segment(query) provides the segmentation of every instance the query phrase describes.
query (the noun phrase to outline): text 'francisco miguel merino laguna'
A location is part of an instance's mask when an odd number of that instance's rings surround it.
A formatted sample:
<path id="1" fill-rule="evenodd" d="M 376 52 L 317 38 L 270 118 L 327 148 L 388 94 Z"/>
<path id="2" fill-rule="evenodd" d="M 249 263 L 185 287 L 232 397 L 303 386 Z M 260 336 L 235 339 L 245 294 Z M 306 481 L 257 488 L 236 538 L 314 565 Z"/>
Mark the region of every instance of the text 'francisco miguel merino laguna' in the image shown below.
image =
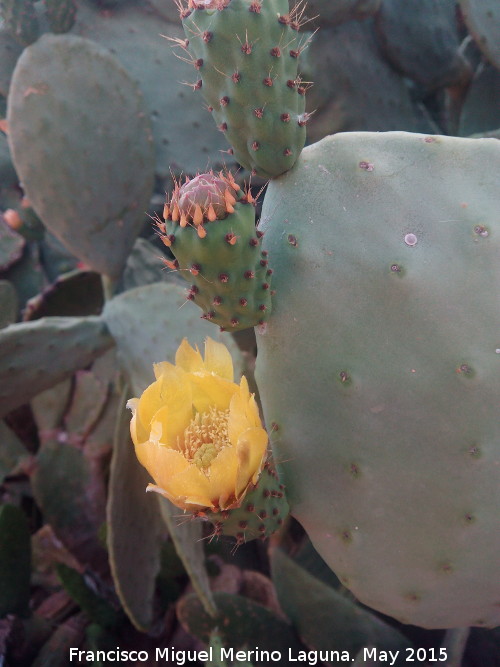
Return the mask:
<path id="1" fill-rule="evenodd" d="M 313 650 L 293 652 L 290 648 L 286 657 L 282 651 L 276 650 L 269 651 L 256 648 L 249 650 L 237 650 L 233 648 L 220 647 L 218 651 L 218 660 L 257 662 L 262 665 L 277 663 L 286 658 L 290 664 L 305 665 L 313 667 L 323 662 L 338 663 L 345 663 L 352 662 L 354 658 L 348 651 L 326 650 L 317 651 Z M 154 657 L 148 651 L 124 650 L 117 647 L 116 649 L 91 651 L 71 648 L 69 658 L 70 662 L 96 662 L 107 663 L 145 662 Z M 156 648 L 154 658 L 158 661 L 168 661 L 182 667 L 197 661 L 202 662 L 213 661 L 215 652 L 212 646 L 205 650 L 181 650 L 173 648 Z M 377 660 L 388 665 L 394 665 L 401 651 L 385 651 L 374 648 L 364 648 L 363 660 Z M 437 661 L 444 660 L 447 656 L 433 657 Z"/>

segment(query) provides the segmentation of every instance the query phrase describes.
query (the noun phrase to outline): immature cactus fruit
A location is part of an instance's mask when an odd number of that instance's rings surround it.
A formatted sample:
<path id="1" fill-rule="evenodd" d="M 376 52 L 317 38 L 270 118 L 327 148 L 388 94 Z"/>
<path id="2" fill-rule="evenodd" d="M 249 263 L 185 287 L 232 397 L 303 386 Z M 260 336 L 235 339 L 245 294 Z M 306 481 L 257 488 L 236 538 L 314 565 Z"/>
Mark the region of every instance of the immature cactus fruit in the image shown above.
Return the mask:
<path id="1" fill-rule="evenodd" d="M 279 478 L 271 461 L 267 461 L 255 485 L 249 489 L 244 499 L 239 506 L 228 511 L 222 511 L 217 513 L 195 512 L 195 516 L 211 521 L 214 526 L 214 536 L 225 535 L 235 537 L 238 545 L 255 538 L 264 539 L 276 532 L 281 526 L 285 517 L 289 514 L 289 508 L 284 489 L 284 485 L 280 483 Z"/>
<path id="2" fill-rule="evenodd" d="M 235 331 L 264 323 L 271 310 L 270 270 L 265 253 L 261 251 L 261 234 L 255 230 L 254 200 L 249 190 L 244 192 L 230 174 L 208 172 L 198 175 L 181 186 L 177 183 L 170 201 L 165 205 L 164 214 L 165 222 L 156 221 L 162 241 L 175 255 L 175 261 L 165 260 L 166 265 L 173 270 L 180 270 L 182 276 L 193 283 L 186 297 L 203 309 L 203 318 L 219 325 L 224 329 Z"/>
<path id="3" fill-rule="evenodd" d="M 184 339 L 177 352 L 175 365 L 166 361 L 155 365 L 156 381 L 145 390 L 140 398 L 131 399 L 128 405 L 132 410 L 131 433 L 138 459 L 153 477 L 155 484 L 150 484 L 148 490 L 160 493 L 180 508 L 215 523 L 214 535 L 233 535 L 240 543 L 250 538 L 269 535 L 280 526 L 288 510 L 282 487 L 274 471 L 266 461 L 268 437 L 261 421 L 258 408 L 244 376 L 238 385 L 233 380 L 234 375 L 231 355 L 224 345 L 207 337 L 204 357 Z"/>
<path id="4" fill-rule="evenodd" d="M 301 81 L 298 71 L 298 58 L 308 43 L 310 37 L 298 32 L 302 11 L 296 7 L 290 13 L 287 0 L 215 0 L 208 2 L 189 0 L 187 7 L 180 10 L 187 41 L 174 40 L 188 55 L 188 60 L 197 69 L 198 79 L 193 85 L 194 90 L 200 89 L 218 126 L 232 146 L 229 152 L 246 168 L 265 178 L 276 177 L 291 168 L 304 146 L 306 133 L 305 128 L 309 115 L 305 111 L 305 95 L 307 84 Z"/>

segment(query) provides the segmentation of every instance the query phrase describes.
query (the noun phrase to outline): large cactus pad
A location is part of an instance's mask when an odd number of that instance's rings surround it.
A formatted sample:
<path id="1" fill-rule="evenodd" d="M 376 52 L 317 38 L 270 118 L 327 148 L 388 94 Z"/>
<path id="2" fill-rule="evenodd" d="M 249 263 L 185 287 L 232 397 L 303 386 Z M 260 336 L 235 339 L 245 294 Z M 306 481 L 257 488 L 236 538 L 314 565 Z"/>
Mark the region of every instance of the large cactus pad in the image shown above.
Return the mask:
<path id="1" fill-rule="evenodd" d="M 500 538 L 500 306 L 500 242 L 498 176 L 500 165 L 500 144 L 495 139 L 464 139 L 399 133 L 340 133 L 305 149 L 294 170 L 269 186 L 263 209 L 264 246 L 273 264 L 276 296 L 267 331 L 258 336 L 257 378 L 267 424 L 274 424 L 274 455 L 280 467 L 292 513 L 301 521 L 321 555 L 361 601 L 404 622 L 432 628 L 475 625 L 492 626 L 500 624 L 499 560 Z"/>
<path id="2" fill-rule="evenodd" d="M 141 94 L 132 80 L 111 53 L 90 40 L 70 35 L 46 35 L 22 53 L 14 72 L 8 102 L 9 141 L 14 162 L 29 200 L 44 223 L 73 253 L 96 270 L 116 278 L 120 273 L 143 222 L 153 183 L 154 167 L 151 131 Z"/>

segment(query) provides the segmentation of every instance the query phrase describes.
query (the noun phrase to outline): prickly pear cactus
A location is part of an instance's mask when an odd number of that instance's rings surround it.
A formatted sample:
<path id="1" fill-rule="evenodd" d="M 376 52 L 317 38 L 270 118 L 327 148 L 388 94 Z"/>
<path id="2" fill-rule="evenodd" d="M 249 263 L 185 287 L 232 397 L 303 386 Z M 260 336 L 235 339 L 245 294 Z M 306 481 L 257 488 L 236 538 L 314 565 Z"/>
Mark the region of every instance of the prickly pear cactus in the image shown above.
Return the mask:
<path id="1" fill-rule="evenodd" d="M 244 192 L 229 173 L 216 175 L 211 172 L 199 175 L 181 186 L 177 184 L 170 200 L 165 206 L 164 213 L 165 222 L 157 221 L 159 232 L 165 245 L 170 248 L 175 256 L 175 261 L 165 260 L 166 266 L 175 271 L 179 270 L 184 278 L 193 282 L 186 297 L 202 308 L 203 318 L 231 331 L 236 331 L 264 323 L 271 311 L 271 297 L 270 282 L 272 271 L 269 267 L 266 253 L 261 251 L 261 235 L 255 230 L 255 214 L 254 201 L 250 191 Z"/>
<path id="2" fill-rule="evenodd" d="M 305 110 L 305 95 L 307 87 L 298 74 L 298 58 L 308 43 L 308 36 L 298 32 L 301 21 L 300 9 L 289 11 L 288 0 L 213 0 L 209 2 L 189 0 L 188 5 L 181 13 L 186 38 L 185 42 L 176 40 L 196 69 L 198 78 L 193 85 L 194 90 L 200 89 L 217 124 L 231 145 L 230 153 L 244 167 L 265 178 L 276 177 L 292 167 L 305 143 L 305 126 L 309 117 Z"/>
<path id="3" fill-rule="evenodd" d="M 42 391 L 58 383 L 78 369 L 86 367 L 94 359 L 102 354 L 115 343 L 101 318 L 92 317 L 49 317 L 30 322 L 14 324 L 3 329 L 0 334 L 0 413 L 2 417 L 12 410 L 22 405 Z"/>
<path id="4" fill-rule="evenodd" d="M 499 625 L 500 617 L 499 575 L 500 433 L 500 350 L 498 176 L 500 165 L 500 144 L 494 139 L 469 139 L 397 133 L 339 133 L 305 149 L 293 170 L 269 186 L 263 208 L 264 245 L 275 268 L 273 279 L 277 290 L 272 314 L 265 332 L 258 334 L 257 379 L 267 424 L 274 423 L 273 445 L 275 460 L 279 461 L 292 513 L 304 526 L 318 551 L 340 578 L 363 603 L 405 622 L 429 628 Z"/>

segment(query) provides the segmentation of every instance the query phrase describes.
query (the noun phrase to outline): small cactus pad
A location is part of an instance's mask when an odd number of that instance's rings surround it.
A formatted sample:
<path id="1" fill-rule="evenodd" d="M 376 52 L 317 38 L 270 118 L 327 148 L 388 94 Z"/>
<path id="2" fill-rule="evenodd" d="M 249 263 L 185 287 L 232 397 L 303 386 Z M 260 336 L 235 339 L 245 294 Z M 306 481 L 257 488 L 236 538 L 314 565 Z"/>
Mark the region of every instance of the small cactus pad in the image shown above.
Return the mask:
<path id="1" fill-rule="evenodd" d="M 231 174 L 209 172 L 198 176 L 181 186 L 177 184 L 170 200 L 165 206 L 164 213 L 165 222 L 158 221 L 157 226 L 161 238 L 175 256 L 175 261 L 164 260 L 168 268 L 180 271 L 182 276 L 193 283 L 186 297 L 201 307 L 203 311 L 203 318 L 218 325 L 223 329 L 236 331 L 264 323 L 271 311 L 271 297 L 270 280 L 272 271 L 269 267 L 266 253 L 261 251 L 261 235 L 255 229 L 255 203 L 249 190 L 245 192 L 235 182 Z"/>
<path id="2" fill-rule="evenodd" d="M 273 259 L 276 296 L 265 332 L 257 332 L 256 378 L 267 424 L 276 424 L 270 438 L 293 515 L 302 523 L 320 555 L 361 602 L 406 623 L 431 628 L 499 625 L 500 621 L 500 590 L 492 584 L 500 579 L 500 422 L 498 413 L 500 402 L 500 222 L 498 217 L 500 144 L 496 139 L 468 139 L 397 132 L 385 133 L 339 133 L 305 149 L 291 172 L 269 184 L 262 209 L 263 244 Z"/>
<path id="3" fill-rule="evenodd" d="M 474 38 L 477 45 L 488 61 L 498 69 L 500 69 L 500 41 L 498 32 L 500 19 L 500 4 L 494 0 L 458 0 L 458 4 L 462 15 L 469 31 Z"/>
<path id="4" fill-rule="evenodd" d="M 183 286 L 176 284 L 164 282 L 146 285 L 129 290 L 107 301 L 102 315 L 117 345 L 119 362 L 128 375 L 131 385 L 133 395 L 139 396 L 154 380 L 153 364 L 169 359 L 174 359 L 176 351 L 187 334 L 191 343 L 200 347 L 208 336 L 223 341 L 232 355 L 237 379 L 241 376 L 243 360 L 236 343 L 229 336 L 217 333 L 208 322 L 197 317 L 196 309 L 187 308 Z"/>
<path id="5" fill-rule="evenodd" d="M 433 0 L 408 0 L 402 3 L 397 0 L 384 0 L 375 18 L 379 44 L 387 59 L 396 70 L 430 89 L 466 83 L 470 79 L 471 71 L 469 63 L 460 50 L 460 37 L 456 17 L 456 3 L 452 0 L 437 2 Z"/>
<path id="6" fill-rule="evenodd" d="M 125 2 L 113 10 L 112 17 L 95 3 L 79 2 L 74 32 L 97 42 L 113 53 L 141 89 L 150 118 L 156 158 L 156 176 L 169 182 L 170 174 L 195 173 L 198 168 L 208 162 L 220 169 L 225 164 L 234 163 L 220 150 L 225 148 L 225 139 L 212 122 L 202 104 L 192 100 L 192 91 L 178 83 L 192 79 L 192 66 L 175 56 L 164 39 L 180 39 L 185 36 L 178 19 L 178 12 L 173 0 L 163 0 L 164 5 L 176 12 L 176 19 L 165 20 L 155 11 L 151 11 L 150 2 Z"/>
<path id="7" fill-rule="evenodd" d="M 263 540 L 279 530 L 289 513 L 289 508 L 285 494 L 285 488 L 280 482 L 277 474 L 271 462 L 267 462 L 256 485 L 245 495 L 240 506 L 234 509 L 215 513 L 214 512 L 198 513 L 202 518 L 210 521 L 214 526 L 213 537 L 225 535 L 235 537 L 238 545 L 250 540 L 258 538 Z"/>
<path id="8" fill-rule="evenodd" d="M 298 32 L 301 21 L 301 11 L 297 9 L 289 11 L 288 0 L 215 0 L 209 3 L 189 0 L 188 6 L 181 13 L 187 40 L 175 42 L 186 52 L 196 71 L 197 80 L 193 84 L 194 89 L 200 89 L 217 125 L 231 144 L 230 154 L 247 169 L 264 178 L 275 178 L 292 167 L 305 143 L 305 126 L 309 117 L 305 110 L 305 94 L 307 86 L 298 76 L 298 59 L 311 37 Z"/>
<path id="9" fill-rule="evenodd" d="M 140 92 L 127 73 L 110 52 L 90 40 L 70 35 L 45 35 L 24 51 L 17 63 L 12 80 L 8 102 L 9 141 L 13 160 L 29 200 L 44 223 L 63 243 L 68 249 L 98 272 L 117 278 L 142 225 L 153 183 L 154 162 L 150 128 Z"/>
<path id="10" fill-rule="evenodd" d="M 83 368 L 113 345 L 113 341 L 103 321 L 97 317 L 52 317 L 24 323 L 10 325 L 0 331 L 0 417 L 27 402 L 38 393 L 56 384 L 70 375 L 79 368 Z"/>
<path id="11" fill-rule="evenodd" d="M 223 644 L 228 647 L 245 650 L 247 656 L 256 667 L 271 665 L 275 667 L 290 667 L 289 655 L 296 656 L 303 647 L 293 627 L 276 612 L 248 598 L 223 592 L 214 592 L 217 613 L 211 615 L 205 610 L 201 601 L 194 592 L 179 599 L 176 609 L 180 624 L 190 633 L 205 643 L 209 644 L 211 632 L 218 629 Z M 266 659 L 266 652 L 272 653 L 273 657 L 272 662 Z M 260 653 L 256 655 L 255 646 Z"/>

